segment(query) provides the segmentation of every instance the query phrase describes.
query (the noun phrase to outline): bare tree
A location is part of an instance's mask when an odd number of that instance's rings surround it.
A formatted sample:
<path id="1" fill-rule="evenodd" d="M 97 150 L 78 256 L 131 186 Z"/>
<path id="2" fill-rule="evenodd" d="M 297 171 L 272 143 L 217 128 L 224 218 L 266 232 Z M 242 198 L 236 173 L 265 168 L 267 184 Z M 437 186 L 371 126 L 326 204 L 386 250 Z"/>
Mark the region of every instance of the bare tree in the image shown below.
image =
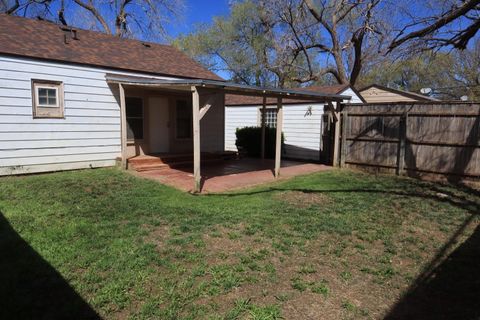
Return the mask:
<path id="1" fill-rule="evenodd" d="M 334 76 L 338 83 L 345 84 L 349 83 L 354 85 L 360 73 L 366 54 L 364 50 L 365 46 L 366 38 L 372 36 L 381 36 L 380 24 L 375 19 L 375 10 L 382 0 L 374 0 L 362 1 L 364 0 L 350 1 L 343 0 L 337 1 L 320 1 L 316 3 L 312 0 L 305 0 L 303 4 L 308 11 L 317 23 L 316 27 L 320 28 L 322 34 L 325 34 L 325 38 L 309 37 L 309 43 L 305 43 L 298 42 L 298 50 L 302 52 L 307 57 L 312 50 L 316 50 L 325 55 L 332 58 L 335 63 L 320 70 L 309 69 L 306 77 L 295 79 L 300 82 L 316 81 L 321 77 L 328 73 Z M 291 29 L 296 27 L 292 24 Z"/>
<path id="2" fill-rule="evenodd" d="M 434 7 L 440 8 L 440 12 L 433 12 L 429 15 L 423 17 L 416 15 L 412 15 L 412 21 L 404 25 L 388 47 L 388 52 L 410 42 L 416 41 L 422 43 L 422 47 L 429 49 L 447 46 L 451 46 L 458 49 L 465 49 L 470 41 L 477 33 L 480 28 L 480 0 L 439 0 Z"/>
<path id="3" fill-rule="evenodd" d="M 10 15 L 17 14 L 26 16 L 28 15 L 32 15 L 38 18 L 43 19 L 50 14 L 50 7 L 52 3 L 52 0 L 0 0 L 0 13 L 5 13 Z"/>
<path id="4" fill-rule="evenodd" d="M 174 19 L 178 20 L 182 14 L 184 6 L 182 0 L 12 0 L 0 0 L 0 12 L 19 15 L 55 20 L 67 26 L 67 24 L 90 29 L 95 29 L 113 35 L 124 37 L 140 36 L 146 38 L 164 38 L 167 34 L 165 25 Z M 87 20 L 77 20 L 73 17 L 86 13 Z M 38 14 L 39 5 L 45 10 L 42 14 Z M 34 7 L 38 10 L 33 11 Z"/>

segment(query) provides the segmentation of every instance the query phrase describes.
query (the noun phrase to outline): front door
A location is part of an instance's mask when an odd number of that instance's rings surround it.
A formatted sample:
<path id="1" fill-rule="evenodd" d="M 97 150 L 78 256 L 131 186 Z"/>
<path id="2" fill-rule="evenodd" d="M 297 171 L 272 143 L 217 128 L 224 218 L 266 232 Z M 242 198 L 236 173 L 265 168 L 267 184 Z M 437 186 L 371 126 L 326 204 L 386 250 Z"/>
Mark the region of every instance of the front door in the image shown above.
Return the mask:
<path id="1" fill-rule="evenodd" d="M 169 106 L 168 99 L 163 97 L 153 97 L 149 99 L 149 121 L 150 153 L 167 153 L 170 151 L 169 138 Z"/>

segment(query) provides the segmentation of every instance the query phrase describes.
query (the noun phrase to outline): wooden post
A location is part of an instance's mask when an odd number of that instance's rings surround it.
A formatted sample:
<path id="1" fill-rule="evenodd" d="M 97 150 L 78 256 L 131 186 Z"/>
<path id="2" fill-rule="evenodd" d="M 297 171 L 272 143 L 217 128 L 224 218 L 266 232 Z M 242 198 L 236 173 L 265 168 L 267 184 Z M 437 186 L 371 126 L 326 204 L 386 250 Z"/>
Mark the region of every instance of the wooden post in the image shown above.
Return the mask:
<path id="1" fill-rule="evenodd" d="M 266 112 L 266 97 L 263 97 L 263 100 L 261 112 L 261 158 L 262 160 L 265 159 L 265 143 L 266 127 L 265 129 L 266 123 L 265 125 L 266 119 L 265 120 Z"/>
<path id="2" fill-rule="evenodd" d="M 340 113 L 338 112 L 339 108 L 338 103 L 337 101 L 337 106 L 335 110 L 333 112 L 332 110 L 334 122 L 334 131 L 333 152 L 333 158 L 332 163 L 333 161 L 333 166 L 337 167 L 339 164 L 340 141 L 340 129 L 341 131 L 340 124 Z"/>
<path id="3" fill-rule="evenodd" d="M 197 193 L 201 191 L 201 164 L 200 157 L 201 159 L 200 140 L 200 99 L 198 91 L 196 87 L 192 86 L 192 98 L 193 130 L 193 149 L 194 153 L 193 157 L 194 173 L 194 185 L 193 192 Z"/>
<path id="4" fill-rule="evenodd" d="M 346 112 L 342 112 L 342 118 L 341 116 L 342 121 L 342 125 L 341 130 L 342 130 L 341 137 L 341 144 L 340 163 L 340 167 L 345 167 L 346 158 L 347 154 L 347 137 L 349 133 L 349 131 L 348 112 L 344 111 Z"/>
<path id="5" fill-rule="evenodd" d="M 276 139 L 275 160 L 275 177 L 278 178 L 280 174 L 281 160 L 281 155 L 282 149 L 281 151 L 282 138 L 283 116 L 283 111 L 282 98 L 278 98 L 277 101 L 277 110 L 276 131 Z"/>
<path id="6" fill-rule="evenodd" d="M 407 130 L 408 112 L 400 117 L 399 124 L 399 136 L 398 140 L 397 159 L 396 175 L 400 175 L 404 173 L 405 159 L 406 140 L 407 134 Z"/>
<path id="7" fill-rule="evenodd" d="M 127 132 L 126 115 L 126 111 L 125 94 L 123 85 L 119 82 L 119 90 L 120 104 L 121 126 L 121 168 L 123 169 L 127 169 Z"/>

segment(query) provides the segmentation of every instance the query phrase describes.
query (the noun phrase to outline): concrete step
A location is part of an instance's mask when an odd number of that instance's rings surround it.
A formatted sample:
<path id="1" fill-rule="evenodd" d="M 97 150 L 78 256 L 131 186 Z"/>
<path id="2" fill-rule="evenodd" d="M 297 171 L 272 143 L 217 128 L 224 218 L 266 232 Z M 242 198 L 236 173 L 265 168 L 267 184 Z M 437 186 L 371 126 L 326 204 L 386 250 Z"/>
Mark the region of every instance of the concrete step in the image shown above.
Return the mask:
<path id="1" fill-rule="evenodd" d="M 193 166 L 193 154 L 173 154 L 171 155 L 144 155 L 135 157 L 128 160 L 128 168 L 138 171 L 158 170 L 164 168 L 177 168 L 189 166 Z M 223 154 L 203 153 L 201 156 L 201 163 L 208 163 L 230 159 L 236 155 L 233 153 L 227 152 Z"/>

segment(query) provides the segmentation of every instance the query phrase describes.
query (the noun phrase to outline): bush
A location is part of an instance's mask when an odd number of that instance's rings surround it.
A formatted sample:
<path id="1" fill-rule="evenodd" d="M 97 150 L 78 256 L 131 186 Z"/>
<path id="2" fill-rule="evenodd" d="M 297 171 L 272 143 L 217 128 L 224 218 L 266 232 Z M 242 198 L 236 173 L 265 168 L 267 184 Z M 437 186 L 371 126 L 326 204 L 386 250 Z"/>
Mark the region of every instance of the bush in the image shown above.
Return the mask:
<path id="1" fill-rule="evenodd" d="M 237 128 L 236 133 L 236 145 L 239 151 L 243 151 L 250 157 L 260 157 L 261 151 L 261 127 L 246 127 L 242 128 Z M 265 127 L 265 158 L 274 158 L 275 156 L 276 128 Z M 282 148 L 283 150 L 284 136 L 282 132 Z"/>

